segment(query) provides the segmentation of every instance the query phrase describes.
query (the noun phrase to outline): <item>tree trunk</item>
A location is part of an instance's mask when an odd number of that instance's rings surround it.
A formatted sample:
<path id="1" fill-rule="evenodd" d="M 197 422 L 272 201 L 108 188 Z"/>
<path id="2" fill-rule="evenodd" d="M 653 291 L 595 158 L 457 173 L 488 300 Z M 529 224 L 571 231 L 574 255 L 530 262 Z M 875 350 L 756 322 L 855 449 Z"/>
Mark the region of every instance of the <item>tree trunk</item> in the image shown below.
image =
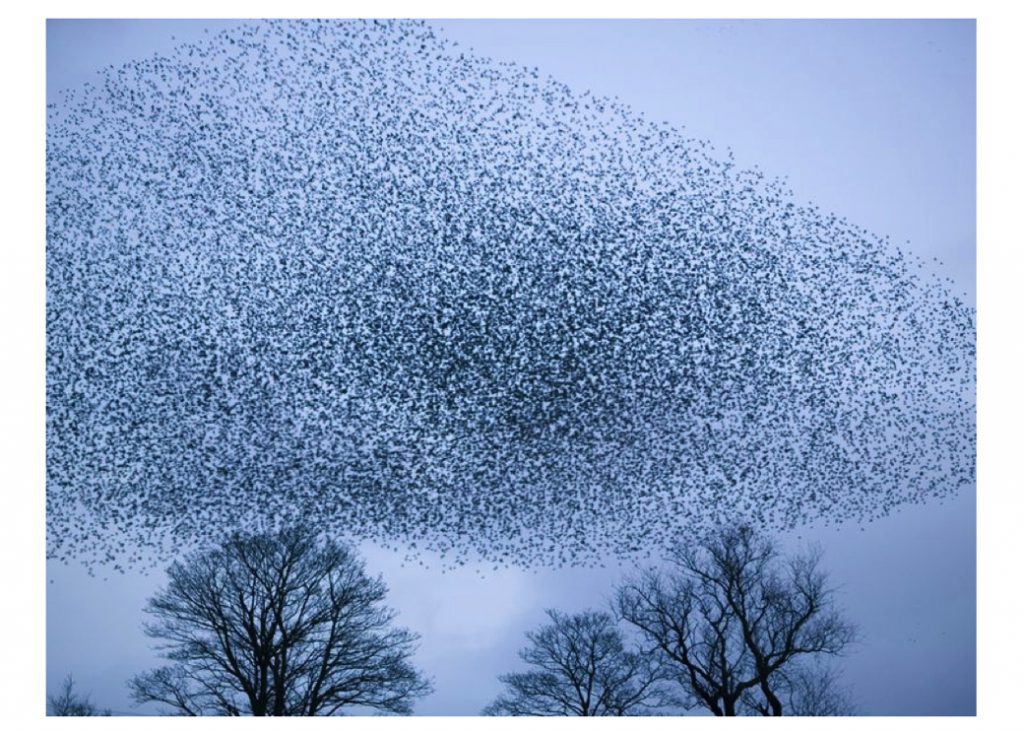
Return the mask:
<path id="1" fill-rule="evenodd" d="M 723 700 L 724 704 L 724 716 L 736 716 L 736 700 L 728 697 Z"/>
<path id="2" fill-rule="evenodd" d="M 766 681 L 762 681 L 760 687 L 770 707 L 772 717 L 773 716 L 782 716 L 783 714 L 781 700 L 773 693 Z"/>

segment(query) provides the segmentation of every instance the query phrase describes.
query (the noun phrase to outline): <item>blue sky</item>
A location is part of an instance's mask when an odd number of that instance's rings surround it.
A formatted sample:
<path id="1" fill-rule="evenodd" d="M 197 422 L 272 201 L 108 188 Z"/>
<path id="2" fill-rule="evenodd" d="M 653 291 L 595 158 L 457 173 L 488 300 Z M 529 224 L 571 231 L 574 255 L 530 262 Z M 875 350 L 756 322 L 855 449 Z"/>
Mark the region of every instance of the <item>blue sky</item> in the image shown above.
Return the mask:
<path id="1" fill-rule="evenodd" d="M 536 67 L 575 88 L 615 96 L 652 118 L 668 120 L 735 153 L 738 163 L 786 177 L 797 198 L 836 212 L 928 259 L 972 305 L 974 301 L 975 214 L 974 29 L 973 22 L 777 21 L 755 22 L 436 21 L 448 36 L 481 54 Z M 791 546 L 819 541 L 845 610 L 861 627 L 863 640 L 842 664 L 863 711 L 882 714 L 971 714 L 975 707 L 975 530 L 974 491 L 966 491 L 946 503 L 910 507 L 865 527 L 806 528 L 782 539 Z M 383 572 L 402 622 L 423 635 L 417 662 L 433 677 L 437 692 L 417 706 L 420 713 L 475 714 L 498 692 L 497 674 L 514 667 L 524 632 L 540 623 L 546 606 L 571 611 L 603 604 L 624 569 L 537 571 L 467 569 L 443 575 L 417 566 L 405 567 L 389 552 L 365 547 L 371 568 Z M 70 670 L 101 705 L 129 712 L 124 680 L 155 662 L 140 628 L 142 604 L 161 581 L 160 574 L 90 577 L 82 568 L 49 564 L 47 678 L 52 687 Z M 61 21 L 48 23 L 47 96 L 89 80 L 99 67 L 146 56 L 226 23 Z"/>

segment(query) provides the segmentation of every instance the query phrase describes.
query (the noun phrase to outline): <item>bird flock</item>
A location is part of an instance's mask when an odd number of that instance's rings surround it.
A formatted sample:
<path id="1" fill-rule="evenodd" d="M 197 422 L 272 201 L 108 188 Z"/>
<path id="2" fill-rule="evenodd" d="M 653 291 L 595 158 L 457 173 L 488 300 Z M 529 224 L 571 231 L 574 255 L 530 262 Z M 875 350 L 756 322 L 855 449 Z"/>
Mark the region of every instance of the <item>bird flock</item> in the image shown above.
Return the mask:
<path id="1" fill-rule="evenodd" d="M 464 52 L 426 24 L 414 21 L 270 21 L 246 24 L 104 72 L 100 81 L 69 92 L 47 111 L 47 550 L 50 557 L 129 566 L 237 531 L 300 522 L 339 536 L 440 555 L 447 564 L 478 558 L 505 565 L 584 564 L 651 554 L 688 533 L 737 521 L 784 529 L 808 522 L 870 521 L 904 505 L 948 496 L 974 481 L 975 312 L 911 255 L 844 219 L 796 201 L 782 182 L 737 168 L 730 156 L 611 99 L 575 90 L 534 70 Z"/>

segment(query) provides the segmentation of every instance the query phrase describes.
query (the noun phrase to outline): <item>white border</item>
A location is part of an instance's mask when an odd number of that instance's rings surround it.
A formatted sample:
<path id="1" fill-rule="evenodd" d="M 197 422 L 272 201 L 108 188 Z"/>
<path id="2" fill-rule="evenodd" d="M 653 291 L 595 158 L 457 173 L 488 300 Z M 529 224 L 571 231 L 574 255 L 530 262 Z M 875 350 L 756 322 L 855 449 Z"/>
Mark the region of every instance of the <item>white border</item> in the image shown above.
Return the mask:
<path id="1" fill-rule="evenodd" d="M 44 695 L 44 378 L 45 330 L 44 269 L 45 18 L 71 17 L 229 18 L 234 17 L 552 17 L 833 18 L 974 17 L 978 19 L 978 305 L 979 311 L 978 714 L 976 718 L 877 718 L 869 724 L 880 729 L 923 730 L 1007 729 L 1020 724 L 1015 696 L 1020 693 L 1022 595 L 1014 582 L 1020 575 L 1022 520 L 1019 471 L 1010 461 L 1020 419 L 1021 314 L 1020 226 L 1013 219 L 1020 205 L 1022 161 L 1019 69 L 1023 68 L 1020 13 L 1005 3 L 875 1 L 849 2 L 687 2 L 576 3 L 524 0 L 515 3 L 441 2 L 219 2 L 211 0 L 140 4 L 113 0 L 106 2 L 41 2 L 9 14 L 1 26 L 5 84 L 3 209 L 14 225 L 8 227 L 0 273 L 3 301 L 3 404 L 0 439 L 4 456 L 2 530 L 4 568 L 0 626 L 6 639 L 0 664 L 0 719 L 18 718 L 17 731 L 78 725 L 97 730 L 135 730 L 140 720 L 112 719 L 77 722 L 41 717 Z M 513 729 L 525 724 L 523 720 L 487 721 L 471 718 L 354 719 L 310 721 L 319 730 L 342 725 L 360 730 L 431 729 L 443 730 Z M 538 729 L 625 729 L 674 730 L 722 724 L 699 718 L 581 721 L 530 719 L 527 724 Z M 864 720 L 787 720 L 787 727 L 821 730 L 864 726 Z M 148 718 L 145 729 L 183 725 L 176 720 Z M 246 724 L 203 719 L 185 725 L 203 727 Z M 275 721 L 274 729 L 295 722 Z M 733 725 L 758 725 L 738 720 Z"/>

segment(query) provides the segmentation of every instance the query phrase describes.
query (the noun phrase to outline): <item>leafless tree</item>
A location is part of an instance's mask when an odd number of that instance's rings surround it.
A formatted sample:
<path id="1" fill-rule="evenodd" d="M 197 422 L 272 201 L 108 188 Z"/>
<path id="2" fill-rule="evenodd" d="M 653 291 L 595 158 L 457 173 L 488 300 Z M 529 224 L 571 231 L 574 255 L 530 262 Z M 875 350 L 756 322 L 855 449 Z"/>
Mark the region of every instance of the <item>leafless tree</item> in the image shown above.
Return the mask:
<path id="1" fill-rule="evenodd" d="M 781 691 L 786 700 L 785 708 L 788 715 L 797 716 L 849 716 L 857 714 L 856 706 L 852 700 L 849 692 L 843 684 L 840 674 L 834 667 L 822 664 L 800 664 L 782 673 L 774 683 Z M 751 700 L 751 708 L 764 716 L 771 713 L 760 700 Z"/>
<path id="2" fill-rule="evenodd" d="M 803 658 L 840 654 L 854 639 L 855 631 L 834 607 L 834 595 L 820 566 L 820 552 L 816 551 L 783 559 L 772 542 L 748 527 L 721 530 L 699 541 L 691 541 L 677 547 L 671 557 L 674 567 L 668 572 L 649 570 L 621 585 L 614 600 L 617 614 L 637 629 L 672 670 L 684 691 L 688 706 L 702 705 L 716 715 L 738 715 L 747 707 L 775 716 L 782 715 L 786 675 Z"/>
<path id="3" fill-rule="evenodd" d="M 47 709 L 48 715 L 55 716 L 108 716 L 112 713 L 108 710 L 100 710 L 90 701 L 88 695 L 83 696 L 77 693 L 74 688 L 74 681 L 72 675 L 68 674 L 65 678 L 58 693 L 47 697 Z"/>
<path id="4" fill-rule="evenodd" d="M 610 614 L 591 610 L 571 616 L 548 609 L 547 614 L 551 623 L 526 634 L 531 645 L 520 651 L 520 656 L 533 670 L 502 675 L 499 679 L 506 685 L 507 691 L 484 710 L 484 715 L 543 716 L 622 716 L 649 713 L 667 704 L 668 700 L 661 685 L 662 675 L 657 660 L 636 652 L 627 651 L 621 634 Z"/>
<path id="5" fill-rule="evenodd" d="M 332 715 L 351 705 L 395 713 L 409 713 L 414 699 L 430 692 L 430 685 L 408 661 L 418 637 L 407 630 L 390 626 L 395 612 L 381 605 L 387 590 L 381 578 L 370 578 L 348 547 L 329 539 L 321 539 L 298 528 L 273 533 L 236 535 L 218 549 L 197 553 L 169 567 L 169 584 L 149 601 L 146 610 L 156 621 L 146 625 L 146 634 L 163 642 L 160 648 L 172 664 L 137 676 L 128 683 L 137 703 L 160 702 L 183 715 Z"/>

